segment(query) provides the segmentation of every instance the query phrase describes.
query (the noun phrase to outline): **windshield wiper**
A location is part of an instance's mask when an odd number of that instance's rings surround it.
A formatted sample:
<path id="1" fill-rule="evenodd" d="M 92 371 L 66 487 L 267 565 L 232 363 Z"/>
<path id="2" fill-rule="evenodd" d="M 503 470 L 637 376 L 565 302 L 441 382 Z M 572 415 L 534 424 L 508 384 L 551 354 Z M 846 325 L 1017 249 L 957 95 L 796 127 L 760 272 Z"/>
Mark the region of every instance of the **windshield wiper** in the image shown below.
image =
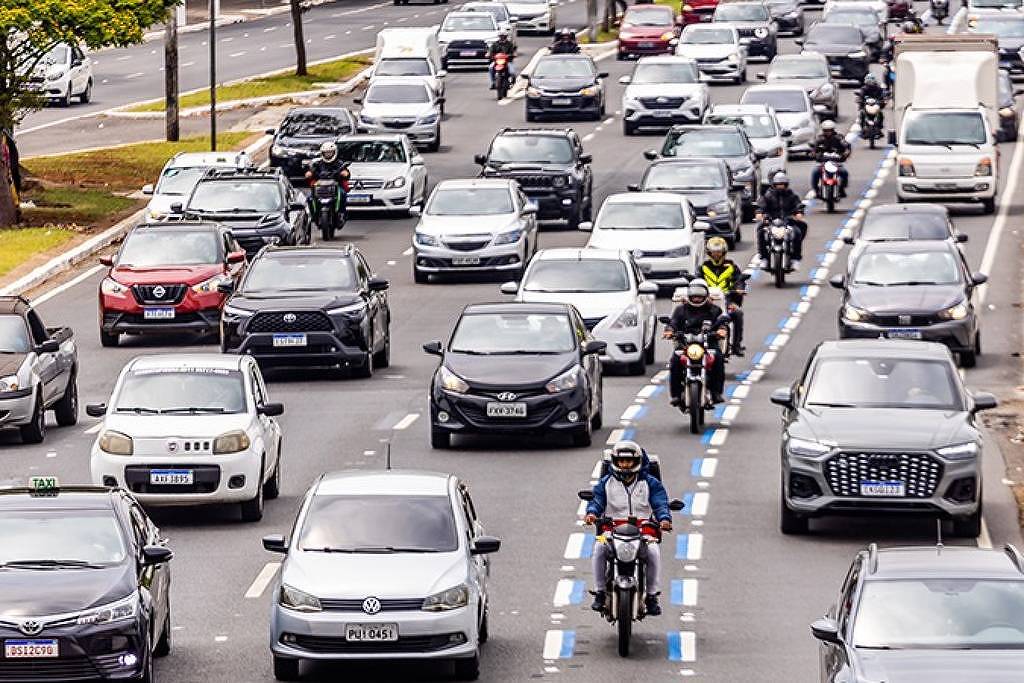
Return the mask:
<path id="1" fill-rule="evenodd" d="M 500 352 L 498 355 L 556 355 L 562 353 L 561 351 L 539 350 L 512 350 Z"/>
<path id="2" fill-rule="evenodd" d="M 25 560 L 16 560 L 0 563 L 0 568 L 8 567 L 25 568 L 39 567 L 50 568 L 66 567 L 89 568 L 103 568 L 104 565 L 77 559 L 27 559 Z"/>
<path id="3" fill-rule="evenodd" d="M 888 286 L 907 286 L 930 285 L 934 285 L 951 284 L 953 283 L 942 283 L 934 281 L 926 281 L 912 280 L 910 281 L 904 281 L 894 282 L 888 283 Z"/>
<path id="4" fill-rule="evenodd" d="M 411 546 L 358 546 L 336 547 L 325 546 L 317 548 L 303 548 L 302 550 L 308 552 L 343 553 L 388 554 L 398 552 L 414 552 L 418 553 L 439 552 L 437 549 L 431 548 Z"/>
<path id="5" fill-rule="evenodd" d="M 120 406 L 115 408 L 115 412 L 132 412 L 138 414 L 159 414 L 159 410 L 154 408 L 144 407 L 122 407 Z"/>
<path id="6" fill-rule="evenodd" d="M 841 408 L 855 408 L 856 404 L 844 403 L 818 402 L 809 402 L 805 405 L 810 406 L 820 407 Z"/>
<path id="7" fill-rule="evenodd" d="M 199 413 L 222 413 L 226 412 L 226 409 L 222 407 L 194 407 L 176 407 L 163 409 L 159 411 L 161 414 L 184 413 L 198 414 Z"/>
<path id="8" fill-rule="evenodd" d="M 450 352 L 454 353 L 458 353 L 470 355 L 491 355 L 491 352 L 466 349 L 450 349 Z"/>

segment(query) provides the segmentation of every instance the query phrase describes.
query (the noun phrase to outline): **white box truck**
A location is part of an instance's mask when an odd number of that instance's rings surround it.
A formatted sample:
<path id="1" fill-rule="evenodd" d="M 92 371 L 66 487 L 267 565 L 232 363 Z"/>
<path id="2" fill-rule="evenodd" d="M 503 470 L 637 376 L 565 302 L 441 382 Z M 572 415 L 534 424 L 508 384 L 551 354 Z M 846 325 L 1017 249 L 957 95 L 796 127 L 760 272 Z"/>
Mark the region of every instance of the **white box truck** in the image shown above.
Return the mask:
<path id="1" fill-rule="evenodd" d="M 370 78 L 394 76 L 403 77 L 418 76 L 424 78 L 440 98 L 444 96 L 444 80 L 447 73 L 443 65 L 442 56 L 435 28 L 388 28 L 380 31 L 377 35 L 374 66 Z"/>
<path id="2" fill-rule="evenodd" d="M 897 196 L 899 201 L 927 201 L 980 203 L 985 213 L 994 213 L 997 193 L 998 154 L 996 136 L 998 129 L 998 42 L 995 36 L 983 34 L 957 34 L 953 35 L 903 35 L 894 37 L 894 54 L 896 77 L 894 97 L 895 130 L 890 134 L 890 141 L 897 146 Z"/>

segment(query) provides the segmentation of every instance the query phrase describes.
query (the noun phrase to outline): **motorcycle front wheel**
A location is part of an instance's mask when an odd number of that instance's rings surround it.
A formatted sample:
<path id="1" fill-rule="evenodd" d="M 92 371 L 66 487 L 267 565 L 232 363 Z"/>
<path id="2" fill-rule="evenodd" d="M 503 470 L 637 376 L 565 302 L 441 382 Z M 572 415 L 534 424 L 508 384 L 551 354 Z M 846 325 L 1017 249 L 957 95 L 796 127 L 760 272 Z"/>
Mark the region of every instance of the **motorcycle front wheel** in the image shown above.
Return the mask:
<path id="1" fill-rule="evenodd" d="M 321 236 L 324 241 L 331 241 L 334 237 L 334 222 L 332 212 L 325 209 L 321 209 L 320 218 L 320 228 Z"/>
<path id="2" fill-rule="evenodd" d="M 688 394 L 687 398 L 689 415 L 689 426 L 691 434 L 698 434 L 702 420 L 704 407 L 703 405 L 702 386 L 695 382 L 688 385 L 687 390 Z"/>
<path id="3" fill-rule="evenodd" d="M 834 189 L 828 189 L 824 194 L 824 199 L 826 204 L 827 212 L 829 213 L 833 213 L 835 209 L 836 199 L 836 194 Z"/>
<path id="4" fill-rule="evenodd" d="M 773 252 L 771 259 L 771 268 L 774 278 L 774 284 L 776 288 L 782 288 L 785 283 L 785 275 L 782 254 L 778 252 Z"/>
<path id="5" fill-rule="evenodd" d="M 509 85 L 507 76 L 504 74 L 498 74 L 496 86 L 497 94 L 497 98 L 499 101 L 505 99 L 507 95 Z"/>
<path id="6" fill-rule="evenodd" d="M 618 653 L 620 657 L 629 657 L 633 615 L 634 611 L 633 607 L 634 593 L 630 591 L 619 589 L 616 602 L 616 615 L 618 639 Z"/>

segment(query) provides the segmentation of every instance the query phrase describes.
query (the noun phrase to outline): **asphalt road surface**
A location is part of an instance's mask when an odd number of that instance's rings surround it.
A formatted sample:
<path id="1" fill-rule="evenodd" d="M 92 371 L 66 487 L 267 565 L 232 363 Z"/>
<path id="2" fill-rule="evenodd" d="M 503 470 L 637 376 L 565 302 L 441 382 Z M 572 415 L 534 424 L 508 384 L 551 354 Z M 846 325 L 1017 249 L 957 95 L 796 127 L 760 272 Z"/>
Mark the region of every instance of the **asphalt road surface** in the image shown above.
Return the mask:
<path id="1" fill-rule="evenodd" d="M 827 275 L 845 267 L 846 251 L 836 235 L 855 209 L 895 200 L 889 151 L 857 142 L 850 162 L 851 194 L 833 215 L 811 204 L 804 267 L 779 291 L 763 277 L 753 279 L 746 305 L 748 355 L 728 364 L 730 402 L 710 421 L 705 436 L 691 436 L 679 412 L 669 407 L 660 375 L 670 349 L 663 341 L 648 377 L 606 376 L 605 425 L 596 443 L 630 435 L 661 456 L 668 491 L 689 503 L 663 547 L 664 615 L 637 624 L 631 658 L 617 657 L 614 630 L 589 610 L 590 563 L 575 492 L 589 486 L 602 448 L 574 449 L 558 442 L 476 439 L 442 452 L 429 449 L 425 392 L 437 360 L 420 350 L 425 341 L 445 338 L 464 304 L 499 299 L 499 278 L 413 285 L 409 252 L 414 220 L 383 217 L 355 218 L 340 235 L 359 246 L 391 285 L 392 366 L 365 381 L 317 372 L 269 376 L 272 399 L 285 402 L 283 492 L 258 524 L 241 524 L 234 509 L 186 509 L 154 512 L 174 551 L 172 596 L 174 650 L 156 665 L 161 682 L 272 681 L 268 643 L 269 593 L 257 579 L 278 557 L 261 550 L 263 534 L 288 531 L 309 482 L 326 470 L 382 468 L 383 441 L 391 438 L 393 465 L 455 472 L 469 481 L 488 531 L 505 539 L 493 562 L 491 640 L 484 648 L 481 680 L 664 681 L 691 674 L 713 681 L 817 681 L 817 646 L 806 627 L 833 600 L 853 553 L 867 543 L 934 543 L 934 524 L 925 520 L 832 520 L 816 523 L 810 536 L 793 538 L 778 533 L 780 414 L 768 401 L 769 391 L 794 379 L 815 343 L 835 337 L 838 294 L 827 286 Z M 1017 302 L 1020 199 L 1016 182 L 1000 196 L 1001 212 L 992 218 L 969 208 L 955 216 L 971 266 L 989 273 L 983 316 L 984 354 L 966 376 L 971 387 L 999 390 L 1020 384 L 1011 352 L 1021 347 L 1013 304 Z M 50 296 L 40 307 L 50 325 L 73 325 L 80 343 L 82 402 L 104 402 L 123 363 L 138 354 L 217 349 L 185 339 L 131 339 L 115 350 L 99 348 L 96 303 L 100 272 L 87 272 L 77 283 Z M 485 73 L 454 73 L 449 79 L 444 148 L 425 157 L 431 181 L 476 175 L 473 159 L 500 126 L 524 126 L 522 100 L 499 106 L 486 88 Z M 616 111 L 622 92 L 616 80 L 633 66 L 607 59 L 609 116 L 602 122 L 573 122 L 594 157 L 596 201 L 638 180 L 646 164 L 641 152 L 660 143 L 661 136 L 623 137 Z M 21 446 L 14 435 L 1 435 L 0 481 L 22 482 L 32 474 L 55 473 L 64 482 L 87 481 L 89 451 L 98 423 L 88 418 L 74 428 L 53 428 L 40 446 Z M 1020 542 L 1014 512 L 1001 478 L 1000 456 L 990 439 L 986 452 L 986 543 Z M 319 667 L 309 680 L 441 680 L 449 673 L 442 666 L 386 665 L 379 667 Z M 367 14 L 337 17 L 353 27 L 446 8 L 386 6 Z M 541 248 L 585 244 L 584 234 L 553 229 L 542 233 Z M 1017 180 L 1018 144 L 1005 143 L 1000 158 L 1003 183 Z M 147 96 L 128 85 L 96 89 L 104 104 Z M 791 161 L 790 173 L 799 192 L 808 190 L 811 164 Z M 144 67 L 100 57 L 104 78 Z M 711 90 L 714 102 L 737 102 L 742 88 L 716 85 Z M 845 132 L 855 111 L 850 90 L 844 90 L 839 125 Z M 752 225 L 734 256 L 743 264 L 752 256 Z M 308 21 L 315 46 L 326 42 L 320 32 L 340 30 Z M 547 40 L 523 39 L 524 55 Z M 667 314 L 671 304 L 662 298 L 658 309 Z M 238 74 L 253 61 L 238 59 Z"/>

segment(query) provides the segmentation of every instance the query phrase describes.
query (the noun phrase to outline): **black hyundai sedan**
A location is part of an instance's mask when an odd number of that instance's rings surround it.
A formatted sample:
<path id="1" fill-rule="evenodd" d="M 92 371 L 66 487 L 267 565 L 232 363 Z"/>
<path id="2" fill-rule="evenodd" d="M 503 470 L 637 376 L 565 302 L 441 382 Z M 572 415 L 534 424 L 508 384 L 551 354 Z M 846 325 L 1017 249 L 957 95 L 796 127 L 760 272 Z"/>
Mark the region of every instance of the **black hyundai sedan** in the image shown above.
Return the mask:
<path id="1" fill-rule="evenodd" d="M 339 107 L 303 107 L 290 110 L 277 129 L 267 129 L 266 134 L 274 136 L 270 149 L 269 166 L 281 169 L 292 182 L 304 180 L 308 162 L 318 157 L 320 146 L 324 143 L 355 132 L 355 123 L 352 115 L 347 109 Z"/>
<path id="2" fill-rule="evenodd" d="M 830 281 L 831 286 L 844 290 L 838 320 L 840 338 L 879 338 L 923 340 L 943 343 L 956 353 L 963 367 L 973 367 L 981 350 L 979 322 L 972 300 L 975 288 L 988 280 L 982 273 L 971 273 L 961 251 L 950 241 L 929 240 L 925 241 L 878 242 L 865 245 L 863 249 L 854 253 L 848 276 L 836 275 Z"/>
<path id="3" fill-rule="evenodd" d="M 171 644 L 169 551 L 158 530 L 135 499 L 124 490 L 87 487 L 61 488 L 55 477 L 33 477 L 29 488 L 0 489 L 0 603 L 3 607 L 0 623 L 3 656 L 0 660 L 0 681 L 68 681 L 105 680 L 153 682 L 153 658 L 168 655 Z"/>
<path id="4" fill-rule="evenodd" d="M 526 91 L 525 117 L 528 122 L 544 117 L 586 117 L 596 120 L 605 115 L 605 92 L 602 79 L 607 78 L 607 73 L 598 71 L 594 60 L 585 55 L 548 55 L 539 59 L 528 78 L 529 85 Z"/>
<path id="5" fill-rule="evenodd" d="M 862 82 L 869 70 L 871 60 L 870 49 L 865 40 L 863 33 L 858 27 L 851 24 L 835 24 L 817 23 L 809 29 L 805 38 L 795 40 L 802 45 L 805 52 L 819 52 L 827 58 L 832 78 Z"/>
<path id="6" fill-rule="evenodd" d="M 590 446 L 593 431 L 602 427 L 602 371 L 599 356 L 607 343 L 593 339 L 576 309 L 569 304 L 543 303 L 484 303 L 468 305 L 463 311 L 446 346 L 437 340 L 424 345 L 425 352 L 442 357 L 430 390 L 431 444 L 434 448 L 449 448 L 453 434 L 532 434 L 561 433 L 571 435 L 574 446 Z"/>

